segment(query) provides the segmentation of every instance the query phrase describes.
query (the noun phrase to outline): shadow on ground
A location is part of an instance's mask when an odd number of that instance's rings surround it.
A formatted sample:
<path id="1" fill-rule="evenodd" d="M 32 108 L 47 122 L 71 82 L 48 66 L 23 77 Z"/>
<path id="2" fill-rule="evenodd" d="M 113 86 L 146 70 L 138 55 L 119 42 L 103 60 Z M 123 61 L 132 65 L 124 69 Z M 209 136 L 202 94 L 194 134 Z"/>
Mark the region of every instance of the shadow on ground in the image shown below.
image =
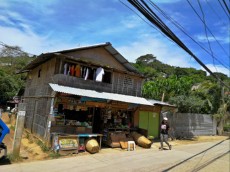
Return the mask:
<path id="1" fill-rule="evenodd" d="M 11 164 L 11 162 L 8 158 L 4 157 L 1 157 L 0 160 L 0 165 L 6 165 Z"/>

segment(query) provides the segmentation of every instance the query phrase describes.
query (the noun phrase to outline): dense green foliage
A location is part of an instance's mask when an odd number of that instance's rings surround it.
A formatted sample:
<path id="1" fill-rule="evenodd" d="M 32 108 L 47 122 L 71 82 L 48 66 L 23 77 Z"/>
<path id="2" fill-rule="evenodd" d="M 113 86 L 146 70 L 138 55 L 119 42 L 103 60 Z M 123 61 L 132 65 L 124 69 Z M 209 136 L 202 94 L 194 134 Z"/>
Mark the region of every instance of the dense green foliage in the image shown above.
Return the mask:
<path id="1" fill-rule="evenodd" d="M 183 68 L 170 66 L 162 63 L 156 59 L 156 57 L 148 53 L 147 55 L 139 57 L 133 65 L 146 77 L 146 81 L 144 84 L 142 92 L 144 97 L 152 99 L 160 100 L 164 99 L 164 101 L 174 104 L 178 107 L 179 112 L 204 113 L 216 113 L 221 103 L 221 90 L 222 88 L 213 76 L 206 76 L 206 72 L 201 70 L 197 70 L 193 68 Z M 225 75 L 221 73 L 215 73 L 218 77 L 224 81 L 228 86 L 230 83 L 230 79 Z"/>
<path id="2" fill-rule="evenodd" d="M 15 74 L 20 70 L 34 58 L 35 57 L 29 57 L 29 55 L 21 50 L 19 47 L 7 47 L 9 46 L 1 48 L 0 51 L 0 104 L 5 104 L 8 100 L 12 100 L 13 96 L 16 96 L 20 89 L 23 89 L 25 85 L 26 74 Z"/>

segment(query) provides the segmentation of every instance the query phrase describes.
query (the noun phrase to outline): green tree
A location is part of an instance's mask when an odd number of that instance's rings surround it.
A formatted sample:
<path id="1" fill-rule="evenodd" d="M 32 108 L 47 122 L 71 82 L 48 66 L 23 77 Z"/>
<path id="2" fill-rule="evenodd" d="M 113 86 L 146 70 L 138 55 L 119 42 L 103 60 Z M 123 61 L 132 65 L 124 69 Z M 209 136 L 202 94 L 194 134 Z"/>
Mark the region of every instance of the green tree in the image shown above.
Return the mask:
<path id="1" fill-rule="evenodd" d="M 132 64 L 146 77 L 146 81 L 143 86 L 142 91 L 144 97 L 158 100 L 162 100 L 164 94 L 164 101 L 169 101 L 173 103 L 179 107 L 179 111 L 183 112 L 206 113 L 216 113 L 221 104 L 221 88 L 216 80 L 213 76 L 206 76 L 206 72 L 201 70 L 197 70 L 193 68 L 188 68 L 174 67 L 163 63 L 158 60 L 155 56 L 151 54 L 146 54 L 148 55 L 141 56 L 137 59 L 135 64 Z M 230 85 L 230 78 L 225 75 L 221 73 L 215 73 L 218 77 L 226 83 L 226 85 Z"/>
<path id="2" fill-rule="evenodd" d="M 20 89 L 24 87 L 26 76 L 26 74 L 19 74 L 15 74 L 32 60 L 35 58 L 33 57 L 29 57 L 27 53 L 22 51 L 20 47 L 16 46 L 12 47 L 13 46 L 5 46 L 0 49 L 0 99 L 1 103 L 5 103 L 8 100 L 12 99 L 17 93 Z"/>
<path id="3" fill-rule="evenodd" d="M 144 83 L 142 92 L 144 97 L 149 98 L 160 100 L 161 100 L 163 93 L 165 96 L 165 101 L 168 101 L 170 97 L 173 97 L 179 95 L 188 95 L 189 91 L 190 91 L 193 84 L 195 80 L 193 78 L 189 77 L 183 77 L 179 78 L 174 76 L 173 77 L 167 78 L 159 78 L 154 81 L 149 81 Z"/>
<path id="4" fill-rule="evenodd" d="M 0 103 L 4 103 L 8 100 L 12 98 L 14 96 L 15 96 L 18 90 L 18 84 L 15 80 L 15 79 L 6 74 L 4 71 L 0 70 L 0 98 L 1 102 Z"/>

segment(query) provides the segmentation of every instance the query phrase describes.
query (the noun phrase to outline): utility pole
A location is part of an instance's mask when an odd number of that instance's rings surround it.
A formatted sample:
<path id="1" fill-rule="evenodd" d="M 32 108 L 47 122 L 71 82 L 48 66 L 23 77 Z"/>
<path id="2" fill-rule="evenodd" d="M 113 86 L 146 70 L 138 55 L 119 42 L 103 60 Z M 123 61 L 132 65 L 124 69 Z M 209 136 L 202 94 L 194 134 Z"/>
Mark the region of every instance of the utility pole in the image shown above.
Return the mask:
<path id="1" fill-rule="evenodd" d="M 25 115 L 26 111 L 26 104 L 24 103 L 19 103 L 18 109 L 17 118 L 16 124 L 14 137 L 13 144 L 13 155 L 15 158 L 19 157 L 20 153 L 20 148 L 22 136 L 24 128 Z"/>

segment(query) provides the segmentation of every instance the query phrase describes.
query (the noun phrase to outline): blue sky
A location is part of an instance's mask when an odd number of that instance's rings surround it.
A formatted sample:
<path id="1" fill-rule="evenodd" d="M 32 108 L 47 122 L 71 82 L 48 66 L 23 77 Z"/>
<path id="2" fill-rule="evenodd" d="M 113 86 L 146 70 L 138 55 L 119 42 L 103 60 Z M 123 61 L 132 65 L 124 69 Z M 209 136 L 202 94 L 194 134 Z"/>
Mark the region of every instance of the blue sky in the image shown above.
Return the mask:
<path id="1" fill-rule="evenodd" d="M 139 56 L 147 54 L 153 54 L 161 61 L 170 65 L 184 67 L 193 67 L 198 69 L 202 69 L 200 65 L 191 57 L 174 43 L 170 41 L 156 29 L 147 24 L 131 10 L 125 6 L 118 0 L 23 0 L 0 0 L 0 41 L 6 44 L 20 46 L 24 51 L 38 55 L 42 53 L 107 42 L 111 42 L 114 47 L 130 62 L 134 62 Z M 184 43 L 196 55 L 214 72 L 221 72 L 230 75 L 229 69 L 230 65 L 229 52 L 229 21 L 221 6 L 217 0 L 199 0 L 203 10 L 206 24 L 222 47 L 220 47 L 216 41 L 208 31 L 208 36 L 212 51 L 216 59 L 214 59 L 167 20 L 160 16 L 173 31 Z M 171 17 L 183 26 L 186 32 L 211 53 L 205 33 L 204 25 L 194 12 L 186 0 L 152 0 Z M 203 17 L 197 0 L 190 0 L 190 2 L 201 17 Z M 120 0 L 124 3 L 136 11 L 126 0 Z"/>

